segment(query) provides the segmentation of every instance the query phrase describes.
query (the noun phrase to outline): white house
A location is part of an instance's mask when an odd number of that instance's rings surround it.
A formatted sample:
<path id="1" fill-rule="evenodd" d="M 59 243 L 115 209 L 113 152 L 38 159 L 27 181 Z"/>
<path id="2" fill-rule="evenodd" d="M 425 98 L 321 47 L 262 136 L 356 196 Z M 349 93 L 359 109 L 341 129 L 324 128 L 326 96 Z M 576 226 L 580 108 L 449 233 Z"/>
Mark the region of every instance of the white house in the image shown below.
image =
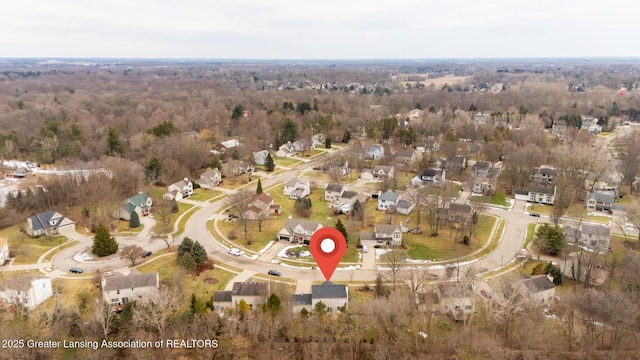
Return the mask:
<path id="1" fill-rule="evenodd" d="M 311 148 L 315 148 L 319 146 L 321 147 L 325 145 L 326 138 L 325 138 L 324 134 L 320 133 L 313 135 L 311 139 L 312 145 L 311 143 Z"/>
<path id="2" fill-rule="evenodd" d="M 316 222 L 308 220 L 296 219 L 287 219 L 283 227 L 277 234 L 278 240 L 285 240 L 293 243 L 304 242 L 308 243 L 312 235 L 318 230 L 322 228 L 322 225 Z"/>
<path id="3" fill-rule="evenodd" d="M 193 195 L 193 184 L 188 178 L 184 178 L 184 179 L 172 184 L 168 186 L 168 191 L 162 197 L 169 200 L 180 200 L 187 197 Z"/>
<path id="4" fill-rule="evenodd" d="M 9 259 L 8 240 L 4 238 L 0 237 L 0 266 L 2 266 L 5 262 L 5 261 Z"/>
<path id="5" fill-rule="evenodd" d="M 520 280 L 519 284 L 523 292 L 529 296 L 534 302 L 543 303 L 548 303 L 552 302 L 555 296 L 555 285 L 553 282 L 553 278 L 549 275 L 540 275 L 531 277 Z"/>
<path id="6" fill-rule="evenodd" d="M 564 133 L 567 129 L 567 125 L 566 121 L 562 120 L 557 120 L 559 121 L 555 121 L 552 126 L 552 133 L 555 134 L 560 134 Z"/>
<path id="7" fill-rule="evenodd" d="M 360 235 L 360 239 L 363 244 L 369 243 L 375 245 L 400 246 L 402 245 L 402 233 L 400 227 L 397 225 L 374 225 L 374 232 L 368 231 L 361 231 Z"/>
<path id="8" fill-rule="evenodd" d="M 407 150 L 402 150 L 397 152 L 396 155 L 396 162 L 403 164 L 409 164 L 413 163 L 416 159 L 416 153 L 417 152 L 412 149 L 405 149 Z"/>
<path id="9" fill-rule="evenodd" d="M 608 211 L 612 209 L 615 193 L 612 191 L 595 191 L 593 192 L 588 192 L 586 199 L 586 209 L 590 211 Z"/>
<path id="10" fill-rule="evenodd" d="M 277 150 L 276 155 L 277 157 L 286 158 L 291 157 L 296 155 L 296 150 L 294 146 L 291 142 L 287 142 L 287 143 L 280 146 L 278 152 Z"/>
<path id="11" fill-rule="evenodd" d="M 384 158 L 385 154 L 384 149 L 382 146 L 378 145 L 371 145 L 367 150 L 365 156 L 374 160 L 379 160 L 383 158 Z"/>
<path id="12" fill-rule="evenodd" d="M 26 233 L 33 237 L 44 235 L 56 235 L 67 230 L 75 230 L 75 223 L 71 220 L 53 210 L 49 210 L 27 218 Z"/>
<path id="13" fill-rule="evenodd" d="M 485 177 L 485 178 L 489 176 L 489 170 L 491 167 L 491 163 L 486 161 L 479 161 L 481 162 L 476 162 L 472 167 L 471 172 L 471 176 L 474 177 Z"/>
<path id="14" fill-rule="evenodd" d="M 289 198 L 294 199 L 302 198 L 310 194 L 311 190 L 309 181 L 301 181 L 299 177 L 295 177 L 288 180 L 285 184 L 283 188 L 283 194 L 289 196 Z"/>
<path id="15" fill-rule="evenodd" d="M 344 185 L 335 183 L 331 183 L 333 184 L 328 184 L 325 190 L 325 200 L 328 201 L 335 201 L 339 200 L 342 196 L 342 195 L 345 190 Z"/>
<path id="16" fill-rule="evenodd" d="M 446 178 L 446 170 L 434 169 L 425 169 L 422 173 L 412 178 L 411 183 L 412 185 L 417 187 L 429 184 L 440 184 L 445 182 Z"/>
<path id="17" fill-rule="evenodd" d="M 376 165 L 372 170 L 372 174 L 374 178 L 375 179 L 379 179 L 392 178 L 394 175 L 394 167 L 392 166 Z"/>
<path id="18" fill-rule="evenodd" d="M 136 212 L 139 217 L 145 216 L 149 215 L 151 211 L 151 207 L 153 203 L 152 199 L 146 194 L 141 192 L 129 198 L 123 202 L 120 208 L 115 211 L 112 215 L 115 219 L 130 220 L 131 218 L 131 213 Z"/>
<path id="19" fill-rule="evenodd" d="M 141 273 L 134 268 L 129 275 L 124 275 L 118 272 L 112 276 L 106 277 L 102 277 L 101 283 L 103 300 L 108 303 L 114 306 L 120 306 L 133 301 L 142 301 L 151 299 L 158 294 L 159 278 L 158 273 Z"/>
<path id="20" fill-rule="evenodd" d="M 52 290 L 51 278 L 27 276 L 16 276 L 18 277 L 9 278 L 0 285 L 0 298 L 9 304 L 14 306 L 19 305 L 23 306 L 30 310 L 34 308 L 51 297 L 53 293 Z"/>
<path id="21" fill-rule="evenodd" d="M 483 124 L 485 123 L 487 119 L 487 115 L 481 112 L 477 112 L 474 116 L 474 121 L 478 124 Z"/>
<path id="22" fill-rule="evenodd" d="M 415 205 L 410 201 L 404 199 L 400 199 L 397 204 L 396 209 L 398 213 L 407 215 L 410 214 L 413 209 Z"/>
<path id="23" fill-rule="evenodd" d="M 395 210 L 402 195 L 396 193 L 389 189 L 383 195 L 379 192 L 377 209 L 385 211 L 389 209 Z"/>
<path id="24" fill-rule="evenodd" d="M 220 172 L 217 168 L 212 169 L 201 174 L 198 183 L 201 187 L 207 189 L 211 189 L 217 186 L 219 186 L 222 181 L 222 176 Z"/>
<path id="25" fill-rule="evenodd" d="M 555 198 L 556 190 L 556 186 L 552 187 L 533 187 L 528 189 L 529 198 L 528 200 L 529 202 L 546 204 L 553 205 Z"/>

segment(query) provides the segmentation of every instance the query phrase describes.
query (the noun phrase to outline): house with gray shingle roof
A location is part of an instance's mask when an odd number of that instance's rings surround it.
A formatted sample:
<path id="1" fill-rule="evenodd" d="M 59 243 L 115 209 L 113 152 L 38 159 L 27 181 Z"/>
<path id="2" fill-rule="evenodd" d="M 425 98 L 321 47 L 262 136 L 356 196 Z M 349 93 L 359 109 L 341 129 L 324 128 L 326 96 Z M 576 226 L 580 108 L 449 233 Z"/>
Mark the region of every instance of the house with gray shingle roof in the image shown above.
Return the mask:
<path id="1" fill-rule="evenodd" d="M 302 242 L 304 243 L 308 243 L 312 235 L 318 230 L 322 228 L 322 225 L 314 221 L 299 219 L 287 219 L 282 229 L 277 234 L 278 240 L 285 240 L 294 243 Z"/>
<path id="2" fill-rule="evenodd" d="M 158 273 L 142 273 L 134 268 L 127 276 L 117 272 L 114 276 L 103 276 L 101 281 L 103 300 L 108 303 L 114 306 L 120 306 L 133 301 L 142 301 L 151 299 L 158 294 L 159 278 Z"/>
<path id="3" fill-rule="evenodd" d="M 130 220 L 131 214 L 135 211 L 139 217 L 145 216 L 150 214 L 153 201 L 147 194 L 141 192 L 129 198 L 123 202 L 120 208 L 115 211 L 112 215 L 113 218 L 125 220 Z"/>
<path id="4" fill-rule="evenodd" d="M 396 193 L 391 189 L 383 193 L 379 192 L 377 209 L 382 211 L 391 210 L 395 210 L 402 195 Z"/>
<path id="5" fill-rule="evenodd" d="M 189 196 L 193 195 L 193 184 L 188 178 L 184 178 L 184 179 L 174 183 L 168 186 L 168 191 L 162 197 L 169 200 L 180 200 Z"/>
<path id="6" fill-rule="evenodd" d="M 53 210 L 49 210 L 30 217 L 27 220 L 26 232 L 31 236 L 35 237 L 43 235 L 56 235 L 65 230 L 75 230 L 75 223 L 70 219 Z"/>
<path id="7" fill-rule="evenodd" d="M 200 175 L 200 179 L 198 180 L 198 184 L 203 188 L 207 189 L 211 189 L 219 185 L 222 181 L 222 176 L 220 171 L 216 168 L 205 172 Z"/>
<path id="8" fill-rule="evenodd" d="M 329 313 L 337 312 L 342 308 L 346 309 L 348 302 L 348 285 L 342 284 L 334 284 L 328 281 L 320 285 L 312 285 L 312 291 L 311 295 L 312 301 L 312 306 L 315 307 L 320 301 L 326 305 L 326 311 Z"/>
<path id="9" fill-rule="evenodd" d="M 344 191 L 345 191 L 344 185 L 335 183 L 330 183 L 332 184 L 328 184 L 325 190 L 325 200 L 328 201 L 335 201 L 339 200 L 342 196 Z"/>
<path id="10" fill-rule="evenodd" d="M 545 303 L 549 303 L 554 299 L 555 293 L 555 285 L 553 282 L 553 277 L 548 277 L 551 275 L 537 275 L 539 276 L 528 277 L 519 281 L 521 288 L 524 293 L 529 295 L 531 299 L 537 302 Z"/>
<path id="11" fill-rule="evenodd" d="M 293 177 L 286 182 L 283 188 L 283 194 L 289 196 L 290 199 L 295 199 L 302 198 L 310 194 L 311 190 L 309 181 L 303 181 L 297 177 Z"/>
<path id="12" fill-rule="evenodd" d="M 612 191 L 596 191 L 592 192 L 588 192 L 586 199 L 586 209 L 590 211 L 607 211 L 611 210 L 614 201 L 615 193 Z"/>
<path id="13" fill-rule="evenodd" d="M 0 285 L 0 299 L 11 305 L 20 305 L 25 307 L 30 310 L 34 308 L 52 296 L 52 287 L 51 278 L 30 276 L 20 276 L 7 279 Z"/>
<path id="14" fill-rule="evenodd" d="M 360 235 L 360 239 L 363 244 L 366 242 L 376 242 L 372 245 L 377 245 L 398 246 L 402 245 L 402 233 L 400 227 L 396 225 L 391 225 L 379 224 L 374 226 L 374 231 L 361 231 Z"/>
<path id="15" fill-rule="evenodd" d="M 565 229 L 565 235 L 567 243 L 571 244 L 575 244 L 588 249 L 602 253 L 607 253 L 610 247 L 611 235 L 611 230 L 608 226 L 600 224 L 589 224 L 583 223 L 578 230 L 568 225 Z"/>

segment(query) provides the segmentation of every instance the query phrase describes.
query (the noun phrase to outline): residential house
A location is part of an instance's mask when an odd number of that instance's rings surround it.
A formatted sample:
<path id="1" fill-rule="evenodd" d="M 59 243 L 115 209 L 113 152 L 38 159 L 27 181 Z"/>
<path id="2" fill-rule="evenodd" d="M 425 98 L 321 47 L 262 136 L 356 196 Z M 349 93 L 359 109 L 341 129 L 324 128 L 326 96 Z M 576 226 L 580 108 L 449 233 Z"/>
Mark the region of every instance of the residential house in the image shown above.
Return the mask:
<path id="1" fill-rule="evenodd" d="M 125 220 L 130 220 L 133 212 L 137 213 L 139 217 L 145 216 L 149 215 L 151 211 L 151 207 L 153 203 L 152 199 L 145 193 L 141 192 L 129 198 L 122 203 L 119 209 L 116 210 L 112 215 L 113 218 Z"/>
<path id="2" fill-rule="evenodd" d="M 476 194 L 488 195 L 492 194 L 495 190 L 495 179 L 486 177 L 474 177 L 473 180 L 473 187 L 472 192 Z"/>
<path id="3" fill-rule="evenodd" d="M 420 142 L 422 143 L 416 143 L 415 146 L 417 152 L 421 154 L 425 153 L 427 151 L 431 151 L 431 148 L 427 149 L 427 144 L 424 142 Z"/>
<path id="4" fill-rule="evenodd" d="M 374 160 L 379 160 L 383 158 L 384 158 L 385 154 L 384 147 L 380 145 L 372 145 L 367 149 L 366 154 L 365 153 L 366 158 L 370 158 Z"/>
<path id="5" fill-rule="evenodd" d="M 442 220 L 446 221 L 450 223 L 467 223 L 471 221 L 473 214 L 473 209 L 471 205 L 465 204 L 461 204 L 451 203 L 448 208 L 441 208 L 437 209 L 437 216 Z"/>
<path id="6" fill-rule="evenodd" d="M 413 109 L 411 110 L 410 110 L 407 116 L 407 117 L 411 123 L 415 123 L 416 121 L 420 121 L 424 113 L 424 110 L 418 109 Z"/>
<path id="7" fill-rule="evenodd" d="M 471 172 L 471 176 L 474 177 L 483 177 L 485 178 L 489 176 L 489 171 L 492 167 L 490 162 L 484 161 L 479 161 L 481 162 L 476 162 L 472 167 Z"/>
<path id="8" fill-rule="evenodd" d="M 598 134 L 602 132 L 602 126 L 598 124 L 594 124 L 590 126 L 587 129 L 588 133 L 593 135 Z"/>
<path id="9" fill-rule="evenodd" d="M 230 160 L 223 164 L 222 172 L 224 176 L 228 177 L 232 177 L 249 173 L 249 174 L 255 171 L 255 167 L 250 163 L 238 160 Z"/>
<path id="10" fill-rule="evenodd" d="M 184 179 L 174 183 L 168 186 L 168 191 L 162 197 L 169 200 L 180 200 L 187 197 L 193 195 L 193 184 L 188 178 L 184 178 Z"/>
<path id="11" fill-rule="evenodd" d="M 360 179 L 365 180 L 369 182 L 373 182 L 377 180 L 377 179 L 373 174 L 373 169 L 363 169 L 361 170 Z"/>
<path id="12" fill-rule="evenodd" d="M 267 301 L 270 294 L 270 288 L 269 283 L 259 282 L 234 282 L 231 291 L 216 291 L 213 296 L 213 301 L 214 309 L 218 311 L 225 309 L 235 309 L 243 301 L 247 304 L 250 310 L 260 310 Z"/>
<path id="13" fill-rule="evenodd" d="M 345 190 L 344 185 L 335 183 L 330 183 L 332 184 L 328 184 L 325 190 L 325 200 L 328 201 L 337 201 L 341 198 L 343 193 Z"/>
<path id="14" fill-rule="evenodd" d="M 266 165 L 266 160 L 269 154 L 268 150 L 259 150 L 261 151 L 253 152 L 252 157 L 253 155 L 254 163 L 257 165 L 263 166 Z"/>
<path id="15" fill-rule="evenodd" d="M 277 158 L 278 157 L 285 158 L 291 157 L 296 155 L 296 150 L 294 146 L 291 142 L 287 142 L 279 147 L 279 149 L 276 153 Z"/>
<path id="16" fill-rule="evenodd" d="M 554 178 L 556 174 L 555 169 L 551 167 L 542 166 L 537 168 L 530 178 L 530 181 L 537 184 L 543 184 L 541 185 L 551 184 L 554 182 Z"/>
<path id="17" fill-rule="evenodd" d="M 619 188 L 619 182 L 615 179 L 609 176 L 604 175 L 600 176 L 596 174 L 589 172 L 585 181 L 585 190 L 590 191 L 603 191 L 607 192 L 612 191 L 616 197 L 618 194 Z"/>
<path id="18" fill-rule="evenodd" d="M 346 310 L 348 302 L 348 285 L 344 284 L 334 284 L 328 281 L 320 285 L 312 285 L 312 292 L 311 296 L 312 302 L 312 307 L 315 308 L 316 304 L 322 302 L 326 307 L 326 312 L 331 313 L 336 312 L 342 309 Z"/>
<path id="19" fill-rule="evenodd" d="M 398 213 L 407 215 L 410 214 L 413 209 L 415 205 L 410 201 L 404 199 L 400 199 L 397 204 L 396 209 Z"/>
<path id="20" fill-rule="evenodd" d="M 360 204 L 364 204 L 368 199 L 368 195 L 364 193 L 360 192 L 352 191 L 345 190 L 342 194 L 338 199 L 331 202 L 330 207 L 338 209 L 340 213 L 349 213 L 352 209 L 356 201 L 360 201 Z"/>
<path id="21" fill-rule="evenodd" d="M 341 158 L 334 158 L 322 166 L 321 169 L 322 171 L 334 174 L 345 175 L 351 172 L 348 161 Z"/>
<path id="22" fill-rule="evenodd" d="M 318 230 L 322 228 L 322 225 L 314 221 L 289 218 L 291 219 L 287 219 L 282 229 L 277 234 L 278 240 L 284 240 L 293 243 L 309 243 L 311 236 Z"/>
<path id="23" fill-rule="evenodd" d="M 482 112 L 477 112 L 474 116 L 474 121 L 478 124 L 482 124 L 486 123 L 487 118 L 487 114 L 485 114 Z"/>
<path id="24" fill-rule="evenodd" d="M 612 191 L 595 191 L 593 192 L 588 192 L 586 199 L 586 209 L 590 211 L 608 211 L 612 209 L 613 204 L 615 197 L 615 193 Z"/>
<path id="25" fill-rule="evenodd" d="M 536 276 L 528 277 L 521 279 L 518 283 L 523 293 L 531 298 L 534 302 L 547 303 L 552 302 L 555 296 L 555 285 L 553 282 L 553 277 L 550 275 L 538 275 Z"/>
<path id="26" fill-rule="evenodd" d="M 247 209 L 244 211 L 244 215 L 245 219 L 254 220 L 263 219 L 267 218 L 270 214 L 279 214 L 279 207 L 274 207 L 273 200 L 270 196 L 265 193 L 255 195 L 247 205 Z"/>
<path id="27" fill-rule="evenodd" d="M 200 179 L 198 180 L 198 184 L 203 188 L 208 189 L 212 189 L 221 184 L 222 180 L 222 175 L 220 171 L 216 168 L 205 172 L 200 175 Z"/>
<path id="28" fill-rule="evenodd" d="M 222 147 L 223 147 L 228 150 L 240 146 L 240 142 L 236 139 L 231 139 L 229 140 L 228 140 L 221 142 Z"/>
<path id="29" fill-rule="evenodd" d="M 403 164 L 409 164 L 413 163 L 416 159 L 416 153 L 414 150 L 410 149 L 405 149 L 407 150 L 402 150 L 397 152 L 396 155 L 396 162 Z"/>
<path id="30" fill-rule="evenodd" d="M 299 293 L 301 294 L 292 294 L 292 313 L 297 314 L 301 313 L 304 308 L 310 314 L 313 310 L 313 305 L 312 294 Z"/>
<path id="31" fill-rule="evenodd" d="M 75 230 L 75 223 L 70 219 L 53 210 L 49 210 L 27 218 L 26 233 L 33 237 L 44 235 L 56 235 L 62 232 Z"/>
<path id="32" fill-rule="evenodd" d="M 394 192 L 393 190 L 389 189 L 383 194 L 379 192 L 377 209 L 385 211 L 390 210 L 394 211 L 398 205 L 398 201 L 401 199 L 401 195 Z"/>
<path id="33" fill-rule="evenodd" d="M 572 227 L 565 227 L 565 234 L 567 243 L 576 244 L 582 247 L 587 248 L 593 251 L 597 251 L 601 253 L 606 253 L 609 251 L 611 236 L 611 231 L 609 227 L 601 224 L 582 224 L 579 230 Z"/>
<path id="34" fill-rule="evenodd" d="M 374 245 L 401 246 L 402 244 L 402 232 L 399 225 L 374 225 L 374 232 L 368 231 L 361 231 L 360 236 L 361 243 L 365 244 L 370 243 Z"/>
<path id="35" fill-rule="evenodd" d="M 445 161 L 443 161 L 444 168 L 450 170 L 464 171 L 466 168 L 466 157 L 461 155 L 453 155 L 455 156 L 451 156 L 447 157 Z"/>
<path id="36" fill-rule="evenodd" d="M 283 188 L 283 194 L 288 195 L 290 199 L 295 199 L 302 198 L 310 194 L 311 190 L 309 181 L 301 181 L 299 177 L 295 177 L 288 180 L 285 184 Z"/>
<path id="37" fill-rule="evenodd" d="M 392 166 L 376 165 L 372 170 L 372 172 L 374 179 L 381 179 L 392 178 L 394 175 L 394 167 Z"/>
<path id="38" fill-rule="evenodd" d="M 440 184 L 445 182 L 446 178 L 446 170 L 434 169 L 424 169 L 422 173 L 413 178 L 410 182 L 415 186 L 420 186 L 430 184 Z"/>
<path id="39" fill-rule="evenodd" d="M 51 278 L 46 277 L 24 276 L 17 276 L 5 280 L 0 286 L 0 299 L 13 306 L 23 306 L 28 309 L 31 310 L 51 297 L 53 293 L 52 288 Z"/>
<path id="40" fill-rule="evenodd" d="M 121 306 L 129 302 L 136 301 L 141 301 L 152 300 L 157 296 L 159 284 L 159 277 L 158 273 L 142 273 L 134 269 L 127 275 L 118 272 L 111 276 L 103 276 L 101 281 L 102 295 L 104 301 L 114 306 Z"/>
<path id="41" fill-rule="evenodd" d="M 546 204 L 553 205 L 555 198 L 556 190 L 556 186 L 550 187 L 537 186 L 533 186 L 528 189 L 529 198 L 528 199 L 529 202 Z"/>
<path id="42" fill-rule="evenodd" d="M 439 284 L 434 290 L 436 297 L 437 303 L 436 307 L 440 313 L 448 315 L 452 319 L 456 321 L 463 321 L 467 319 L 467 317 L 475 312 L 475 296 L 472 284 L 468 283 L 447 283 L 445 284 Z"/>
<path id="43" fill-rule="evenodd" d="M 557 120 L 559 121 L 555 121 L 552 126 L 552 133 L 555 134 L 560 134 L 564 133 L 567 129 L 567 125 L 566 121 L 562 120 Z"/>
<path id="44" fill-rule="evenodd" d="M 0 237 L 0 266 L 4 265 L 5 263 L 9 258 L 8 240 L 6 238 Z"/>
<path id="45" fill-rule="evenodd" d="M 320 133 L 313 135 L 311 138 L 311 148 L 321 147 L 325 146 L 326 139 L 324 135 L 325 134 Z"/>
<path id="46" fill-rule="evenodd" d="M 426 149 L 426 151 L 439 151 L 440 139 L 438 138 L 435 138 L 431 139 L 427 139 L 425 143 Z"/>

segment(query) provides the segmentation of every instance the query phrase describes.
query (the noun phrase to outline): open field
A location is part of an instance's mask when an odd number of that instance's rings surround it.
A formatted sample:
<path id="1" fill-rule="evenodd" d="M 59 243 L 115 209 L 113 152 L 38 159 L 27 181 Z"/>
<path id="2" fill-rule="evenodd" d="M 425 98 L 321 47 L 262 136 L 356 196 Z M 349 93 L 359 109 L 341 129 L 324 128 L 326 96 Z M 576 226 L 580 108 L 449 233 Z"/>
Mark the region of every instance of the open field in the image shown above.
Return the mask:
<path id="1" fill-rule="evenodd" d="M 12 265 L 28 264 L 32 264 L 36 263 L 40 256 L 51 249 L 67 242 L 67 237 L 63 235 L 53 236 L 43 236 L 36 238 L 32 238 L 25 233 L 21 232 L 17 226 L 13 226 L 0 230 L 0 237 L 3 237 L 8 240 L 8 245 L 12 256 L 16 255 Z"/>
<path id="2" fill-rule="evenodd" d="M 473 76 L 463 76 L 447 75 L 433 78 L 429 78 L 429 74 L 403 74 L 403 76 L 398 79 L 400 84 L 404 85 L 408 83 L 414 88 L 417 82 L 418 81 L 409 81 L 407 80 L 409 76 L 418 76 L 426 79 L 419 81 L 421 83 L 427 86 L 434 85 L 438 89 L 447 84 L 452 85 L 460 84 L 464 82 L 473 78 Z"/>

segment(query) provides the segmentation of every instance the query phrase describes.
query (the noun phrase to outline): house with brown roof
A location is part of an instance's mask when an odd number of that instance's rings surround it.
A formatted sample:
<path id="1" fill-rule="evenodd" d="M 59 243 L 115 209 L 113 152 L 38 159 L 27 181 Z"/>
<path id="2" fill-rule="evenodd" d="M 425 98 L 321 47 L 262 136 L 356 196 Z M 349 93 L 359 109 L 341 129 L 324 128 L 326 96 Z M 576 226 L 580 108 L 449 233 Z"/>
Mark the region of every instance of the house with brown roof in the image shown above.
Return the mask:
<path id="1" fill-rule="evenodd" d="M 270 196 L 265 193 L 263 193 L 254 196 L 248 204 L 247 208 L 244 212 L 245 219 L 254 220 L 263 219 L 272 214 L 278 214 L 279 206 L 274 206 L 273 200 Z"/>
<path id="2" fill-rule="evenodd" d="M 159 277 L 158 273 L 142 273 L 134 268 L 128 275 L 124 275 L 118 272 L 111 276 L 103 276 L 101 282 L 103 300 L 113 306 L 120 306 L 133 301 L 141 301 L 151 299 L 157 295 L 159 283 Z"/>
<path id="3" fill-rule="evenodd" d="M 269 283 L 263 282 L 234 282 L 232 290 L 228 291 L 216 291 L 213 296 L 213 300 L 214 310 L 219 311 L 225 309 L 234 309 L 243 301 L 247 304 L 250 310 L 260 310 L 261 308 L 266 302 L 270 294 L 270 288 Z"/>
<path id="4" fill-rule="evenodd" d="M 282 229 L 277 234 L 278 240 L 283 240 L 295 243 L 308 243 L 315 232 L 323 227 L 323 226 L 315 221 L 290 218 L 292 219 L 287 219 Z"/>
<path id="5" fill-rule="evenodd" d="M 528 295 L 534 302 L 543 303 L 548 303 L 554 300 L 555 294 L 555 285 L 553 282 L 553 277 L 549 275 L 536 275 L 538 276 L 527 277 L 519 281 L 519 284 L 524 294 Z"/>

